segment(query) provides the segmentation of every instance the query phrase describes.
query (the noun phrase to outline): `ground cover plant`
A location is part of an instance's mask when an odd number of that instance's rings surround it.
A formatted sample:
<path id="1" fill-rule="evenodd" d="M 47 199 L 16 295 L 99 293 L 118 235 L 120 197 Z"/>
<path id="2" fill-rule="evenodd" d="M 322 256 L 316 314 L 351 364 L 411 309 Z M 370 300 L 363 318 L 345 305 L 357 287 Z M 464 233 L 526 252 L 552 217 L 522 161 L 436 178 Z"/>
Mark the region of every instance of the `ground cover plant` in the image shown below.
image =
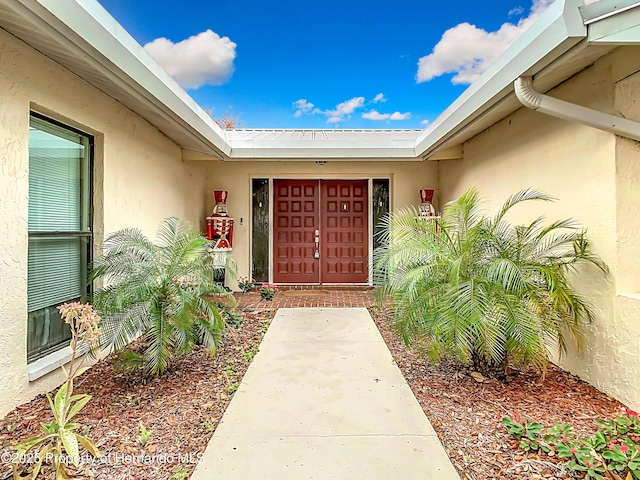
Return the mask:
<path id="1" fill-rule="evenodd" d="M 92 302 L 102 317 L 103 334 L 100 341 L 103 349 L 116 348 L 124 365 L 142 368 L 149 373 L 158 375 L 166 371 L 177 356 L 188 351 L 195 345 L 203 345 L 213 355 L 221 339 L 225 325 L 222 306 L 233 299 L 222 286 L 213 282 L 217 267 L 210 259 L 208 240 L 201 235 L 186 221 L 176 218 L 166 218 L 159 226 L 155 244 L 138 229 L 129 228 L 118 231 L 107 237 L 104 243 L 104 253 L 96 261 L 91 276 L 92 281 L 101 280 L 104 286 L 95 291 Z M 144 339 L 137 350 L 127 349 L 130 342 L 140 336 Z"/>
<path id="2" fill-rule="evenodd" d="M 595 420 L 597 427 L 595 434 L 585 437 L 577 437 L 572 426 L 567 424 L 557 424 L 545 429 L 541 423 L 516 416 L 503 418 L 502 422 L 512 436 L 518 440 L 518 446 L 525 451 L 542 452 L 549 456 L 557 456 L 564 461 L 570 470 L 584 474 L 585 478 L 599 480 L 606 478 L 617 480 L 627 480 L 640 479 L 640 417 L 637 412 L 624 408 L 620 412 L 611 418 Z"/>
<path id="3" fill-rule="evenodd" d="M 585 299 L 570 286 L 569 275 L 578 265 L 589 264 L 606 273 L 606 266 L 592 251 L 586 234 L 575 221 L 568 218 L 547 223 L 542 216 L 527 225 L 513 225 L 507 221 L 507 215 L 514 207 L 526 202 L 550 202 L 553 198 L 534 190 L 524 190 L 509 197 L 496 215 L 488 216 L 482 209 L 482 200 L 476 188 L 472 188 L 446 206 L 440 220 L 423 220 L 417 210 L 410 208 L 393 213 L 382 220 L 381 247 L 375 252 L 378 283 L 382 285 L 380 298 L 392 304 L 396 328 L 407 343 L 418 343 L 432 359 L 452 354 L 484 374 L 507 373 L 511 365 L 531 366 L 544 374 L 548 361 L 548 347 L 557 345 L 562 355 L 569 340 L 582 347 L 584 325 L 591 320 L 590 307 Z"/>

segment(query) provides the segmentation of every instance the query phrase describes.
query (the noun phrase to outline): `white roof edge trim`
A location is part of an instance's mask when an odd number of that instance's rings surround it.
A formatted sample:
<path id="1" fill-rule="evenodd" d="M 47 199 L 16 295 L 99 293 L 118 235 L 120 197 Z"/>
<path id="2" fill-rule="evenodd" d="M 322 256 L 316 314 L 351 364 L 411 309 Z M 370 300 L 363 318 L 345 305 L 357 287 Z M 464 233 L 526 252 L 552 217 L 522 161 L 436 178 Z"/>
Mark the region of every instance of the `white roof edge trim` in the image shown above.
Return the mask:
<path id="1" fill-rule="evenodd" d="M 585 25 L 589 25 L 591 24 L 640 6 L 640 0 L 600 0 L 594 3 L 580 7 L 581 14 Z"/>
<path id="2" fill-rule="evenodd" d="M 561 56 L 587 36 L 587 29 L 583 22 L 579 7 L 583 6 L 583 0 L 557 0 L 516 40 L 490 68 L 486 71 L 426 129 L 416 142 L 415 150 L 416 156 L 423 158 L 436 151 L 445 142 L 513 91 L 513 83 L 516 78 L 525 75 L 532 75 Z"/>
<path id="3" fill-rule="evenodd" d="M 86 54 L 89 59 L 100 64 L 116 83 L 124 83 L 139 96 L 157 108 L 168 114 L 173 121 L 202 143 L 209 146 L 212 152 L 218 155 L 229 152 L 230 148 L 223 131 L 214 121 L 104 8 L 96 0 L 14 0 L 44 22 L 59 35 L 74 44 Z"/>

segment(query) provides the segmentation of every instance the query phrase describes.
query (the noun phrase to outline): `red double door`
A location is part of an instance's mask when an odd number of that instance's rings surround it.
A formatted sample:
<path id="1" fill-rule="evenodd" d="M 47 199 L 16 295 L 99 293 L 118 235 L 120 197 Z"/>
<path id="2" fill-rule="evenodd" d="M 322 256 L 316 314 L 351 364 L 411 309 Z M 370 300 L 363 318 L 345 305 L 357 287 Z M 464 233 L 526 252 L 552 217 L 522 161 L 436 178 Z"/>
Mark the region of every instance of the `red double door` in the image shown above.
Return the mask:
<path id="1" fill-rule="evenodd" d="M 368 282 L 368 200 L 366 180 L 274 180 L 274 283 L 310 284 L 363 284 Z"/>

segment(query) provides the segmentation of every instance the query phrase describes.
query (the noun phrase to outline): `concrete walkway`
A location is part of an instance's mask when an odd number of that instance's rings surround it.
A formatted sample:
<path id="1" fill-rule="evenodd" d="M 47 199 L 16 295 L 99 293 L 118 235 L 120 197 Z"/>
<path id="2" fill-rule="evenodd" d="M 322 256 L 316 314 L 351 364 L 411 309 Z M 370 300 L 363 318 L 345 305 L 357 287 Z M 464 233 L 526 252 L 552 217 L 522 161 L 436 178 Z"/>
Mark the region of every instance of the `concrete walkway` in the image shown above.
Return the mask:
<path id="1" fill-rule="evenodd" d="M 366 308 L 286 308 L 279 309 L 252 363 L 207 447 L 204 457 L 191 478 L 195 480 L 222 479 L 226 480 L 379 479 L 412 479 L 451 480 L 459 478 L 427 419 L 402 376 Z"/>

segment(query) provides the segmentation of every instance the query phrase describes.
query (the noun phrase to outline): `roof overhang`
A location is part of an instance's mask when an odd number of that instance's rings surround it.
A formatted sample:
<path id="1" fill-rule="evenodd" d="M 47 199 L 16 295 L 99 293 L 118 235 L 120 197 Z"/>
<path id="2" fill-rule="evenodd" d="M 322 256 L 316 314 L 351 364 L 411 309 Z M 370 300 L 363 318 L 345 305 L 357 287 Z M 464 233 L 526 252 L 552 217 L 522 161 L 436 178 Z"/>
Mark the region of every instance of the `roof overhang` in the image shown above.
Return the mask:
<path id="1" fill-rule="evenodd" d="M 523 76 L 533 77 L 537 91 L 546 92 L 588 66 L 617 46 L 640 43 L 640 0 L 604 0 L 585 6 L 581 0 L 558 0 L 548 8 L 540 18 L 475 82 L 425 130 L 416 143 L 416 155 L 424 159 L 435 159 L 434 154 L 460 145 L 522 107 L 515 95 L 513 84 L 516 79 Z"/>
<path id="2" fill-rule="evenodd" d="M 0 26 L 41 53 L 57 62 L 147 120 L 184 149 L 221 158 L 229 152 L 230 148 L 224 137 L 224 132 L 215 123 L 175 81 L 115 20 L 99 3 L 93 0 L 0 0 Z"/>
<path id="3" fill-rule="evenodd" d="M 542 93 L 548 91 L 618 46 L 640 43 L 640 0 L 603 0 L 584 6 L 582 0 L 558 0 L 475 82 L 424 131 L 410 130 L 247 130 L 223 131 L 193 100 L 95 0 L 0 0 L 0 26 L 141 116 L 183 148 L 183 159 L 220 160 L 412 160 L 461 158 L 463 143 L 522 107 L 514 93 L 513 82 L 521 76 L 533 77 L 535 88 Z"/>

